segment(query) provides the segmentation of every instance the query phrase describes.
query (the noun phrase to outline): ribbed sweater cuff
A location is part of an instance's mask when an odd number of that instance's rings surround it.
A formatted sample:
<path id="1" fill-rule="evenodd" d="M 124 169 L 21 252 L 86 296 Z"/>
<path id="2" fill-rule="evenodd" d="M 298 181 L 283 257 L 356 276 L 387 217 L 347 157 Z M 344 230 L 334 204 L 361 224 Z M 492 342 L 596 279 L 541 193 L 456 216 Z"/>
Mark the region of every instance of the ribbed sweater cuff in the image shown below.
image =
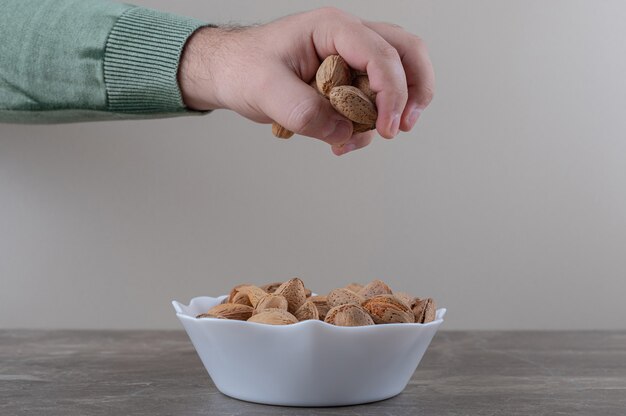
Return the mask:
<path id="1" fill-rule="evenodd" d="M 197 20 L 141 7 L 135 7 L 128 10 L 118 18 L 108 37 L 104 57 L 104 77 L 107 95 L 107 110 L 116 113 L 159 114 L 186 112 L 190 111 L 184 106 L 177 78 L 178 69 L 182 50 L 189 36 L 198 28 L 207 24 Z"/>

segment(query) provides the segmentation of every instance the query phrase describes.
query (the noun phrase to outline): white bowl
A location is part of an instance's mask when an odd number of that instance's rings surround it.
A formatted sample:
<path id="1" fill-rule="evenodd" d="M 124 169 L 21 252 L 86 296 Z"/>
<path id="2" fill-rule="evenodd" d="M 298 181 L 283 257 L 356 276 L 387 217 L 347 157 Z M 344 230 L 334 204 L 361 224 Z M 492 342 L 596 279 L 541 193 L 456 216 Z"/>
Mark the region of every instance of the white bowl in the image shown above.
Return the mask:
<path id="1" fill-rule="evenodd" d="M 435 321 L 425 324 L 392 324 L 356 327 L 340 327 L 311 320 L 290 325 L 276 326 L 242 321 L 195 317 L 221 302 L 225 297 L 195 297 L 188 306 L 173 300 L 172 305 L 214 383 L 223 394 L 242 400 L 266 404 L 292 406 L 336 406 L 360 404 L 390 398 L 402 392 L 410 379 L 443 319 L 447 309 L 438 309 Z"/>

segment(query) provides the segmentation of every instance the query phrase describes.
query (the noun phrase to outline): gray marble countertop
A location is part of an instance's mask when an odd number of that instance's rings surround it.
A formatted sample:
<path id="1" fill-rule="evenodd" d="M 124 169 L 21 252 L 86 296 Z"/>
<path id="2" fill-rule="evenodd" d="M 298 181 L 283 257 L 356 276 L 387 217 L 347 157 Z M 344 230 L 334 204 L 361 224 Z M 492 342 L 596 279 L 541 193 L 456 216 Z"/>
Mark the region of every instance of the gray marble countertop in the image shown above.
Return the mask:
<path id="1" fill-rule="evenodd" d="M 180 331 L 45 331 L 1 330 L 0 335 L 0 416 L 25 415 L 329 415 L 581 415 L 626 415 L 626 332 L 439 332 L 405 391 L 392 399 L 366 405 L 316 409 L 277 407 L 242 402 L 225 396 L 218 392 L 205 371 L 185 333 Z"/>

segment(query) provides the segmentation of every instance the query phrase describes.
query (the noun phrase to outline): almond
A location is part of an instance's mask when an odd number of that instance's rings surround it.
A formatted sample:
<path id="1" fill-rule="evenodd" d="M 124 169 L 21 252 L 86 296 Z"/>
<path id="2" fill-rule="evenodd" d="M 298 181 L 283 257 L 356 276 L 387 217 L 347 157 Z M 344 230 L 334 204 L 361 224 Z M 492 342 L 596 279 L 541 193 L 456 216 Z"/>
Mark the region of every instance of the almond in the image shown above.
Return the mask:
<path id="1" fill-rule="evenodd" d="M 328 294 L 327 299 L 328 305 L 332 308 L 341 305 L 346 304 L 350 304 L 361 305 L 364 299 L 357 294 L 345 288 L 338 288 L 333 290 Z"/>
<path id="2" fill-rule="evenodd" d="M 359 326 L 374 325 L 374 322 L 365 309 L 358 305 L 350 304 L 343 304 L 330 309 L 324 321 L 324 322 L 339 326 Z"/>
<path id="3" fill-rule="evenodd" d="M 236 304 L 240 304 L 250 306 L 252 306 L 248 294 L 240 290 L 236 294 L 232 300 L 231 303 Z"/>
<path id="4" fill-rule="evenodd" d="M 353 133 L 361 133 L 373 130 L 376 128 L 375 122 L 374 124 L 364 124 L 353 122 L 352 121 L 353 127 Z"/>
<path id="5" fill-rule="evenodd" d="M 386 294 L 392 294 L 392 290 L 387 284 L 380 280 L 376 279 L 366 285 L 359 291 L 359 295 L 366 299 L 377 295 Z"/>
<path id="6" fill-rule="evenodd" d="M 260 287 L 249 284 L 243 284 L 233 287 L 228 295 L 223 298 L 221 303 L 213 307 L 205 313 L 197 315 L 197 318 L 211 318 L 245 320 L 276 325 L 292 324 L 303 320 L 319 320 L 339 326 L 353 326 L 396 323 L 427 323 L 436 320 L 436 310 L 435 301 L 431 298 L 420 299 L 406 292 L 395 292 L 384 282 L 377 279 L 363 286 L 358 283 L 351 283 L 342 288 L 333 289 L 327 296 L 313 295 L 300 278 L 293 278 L 287 281 L 269 283 Z"/>
<path id="7" fill-rule="evenodd" d="M 412 308 L 415 318 L 415 322 L 420 323 L 426 323 L 434 321 L 436 317 L 436 306 L 434 300 L 431 298 L 427 298 L 425 299 L 418 299 L 417 304 Z"/>
<path id="8" fill-rule="evenodd" d="M 260 298 L 254 309 L 253 315 L 259 313 L 267 309 L 279 309 L 288 310 L 288 303 L 285 297 L 281 295 L 279 295 L 272 293 L 270 293 Z"/>
<path id="9" fill-rule="evenodd" d="M 325 296 L 321 296 L 315 295 L 317 296 L 312 296 L 308 299 L 316 306 L 317 311 L 318 309 L 319 318 L 320 320 L 324 320 L 330 308 L 330 307 L 327 302 L 327 297 Z"/>
<path id="10" fill-rule="evenodd" d="M 253 309 L 251 306 L 233 303 L 228 303 L 226 304 L 220 304 L 213 307 L 203 314 L 198 315 L 197 318 L 202 318 L 206 317 L 226 319 L 243 320 L 249 319 L 252 315 Z"/>
<path id="11" fill-rule="evenodd" d="M 338 55 L 331 55 L 326 57 L 318 69 L 316 75 L 316 81 L 317 89 L 324 95 L 328 97 L 333 87 L 349 85 L 352 77 L 350 69 L 348 65 L 342 57 Z"/>
<path id="12" fill-rule="evenodd" d="M 376 93 L 371 89 L 368 76 L 366 75 L 358 75 L 353 79 L 352 85 L 357 88 L 365 94 L 369 99 L 372 103 L 376 104 Z"/>
<path id="13" fill-rule="evenodd" d="M 416 297 L 409 294 L 405 292 L 394 292 L 393 295 L 397 298 L 403 301 L 409 308 L 413 309 L 419 300 L 420 299 Z"/>
<path id="14" fill-rule="evenodd" d="M 250 285 L 251 286 L 244 287 L 240 289 L 240 292 L 246 293 L 248 296 L 252 307 L 255 307 L 260 299 L 264 297 L 264 296 L 268 294 L 262 289 L 256 286 Z"/>
<path id="15" fill-rule="evenodd" d="M 353 80 L 357 78 L 355 77 L 362 76 L 367 76 L 367 72 L 365 71 L 357 70 L 352 68 L 351 71 L 352 78 Z"/>
<path id="16" fill-rule="evenodd" d="M 356 293 L 358 293 L 363 287 L 363 285 L 356 283 L 355 284 L 354 282 L 349 284 L 344 288 Z"/>
<path id="17" fill-rule="evenodd" d="M 354 122 L 362 124 L 371 125 L 375 124 L 378 116 L 378 114 L 375 106 L 364 93 L 357 88 L 349 85 L 345 85 L 332 88 L 329 95 L 330 101 L 335 110 L 347 118 Z"/>
<path id="18" fill-rule="evenodd" d="M 362 306 L 370 315 L 376 324 L 401 323 L 411 323 L 415 322 L 415 318 L 413 312 L 405 303 L 394 296 L 385 294 L 386 295 L 378 295 L 368 299 L 364 302 Z"/>
<path id="19" fill-rule="evenodd" d="M 274 293 L 276 290 L 283 282 L 274 282 L 259 287 L 268 293 Z"/>
<path id="20" fill-rule="evenodd" d="M 242 284 L 234 286 L 231 290 L 227 299 L 228 304 L 229 303 L 233 303 L 234 298 L 235 298 L 239 291 L 242 287 L 249 286 L 249 284 L 245 283 L 247 284 Z"/>
<path id="21" fill-rule="evenodd" d="M 251 316 L 248 320 L 248 322 L 253 322 L 272 325 L 282 325 L 293 324 L 298 322 L 297 318 L 287 311 L 282 309 L 267 309 L 259 313 Z"/>
<path id="22" fill-rule="evenodd" d="M 274 293 L 283 296 L 287 299 L 288 303 L 288 311 L 291 313 L 295 313 L 306 300 L 306 290 L 303 283 L 301 279 L 297 278 L 293 278 L 285 282 L 278 287 Z"/>
<path id="23" fill-rule="evenodd" d="M 287 139 L 291 138 L 294 134 L 294 132 L 287 129 L 278 123 L 273 121 L 272 126 L 272 132 L 275 137 L 283 139 Z"/>
<path id="24" fill-rule="evenodd" d="M 243 304 L 255 307 L 259 299 L 267 294 L 264 290 L 256 286 L 251 285 L 247 285 L 239 288 L 237 292 L 232 301 L 232 303 Z"/>
<path id="25" fill-rule="evenodd" d="M 298 321 L 311 320 L 319 320 L 319 313 L 314 303 L 309 300 L 307 300 L 294 314 Z"/>

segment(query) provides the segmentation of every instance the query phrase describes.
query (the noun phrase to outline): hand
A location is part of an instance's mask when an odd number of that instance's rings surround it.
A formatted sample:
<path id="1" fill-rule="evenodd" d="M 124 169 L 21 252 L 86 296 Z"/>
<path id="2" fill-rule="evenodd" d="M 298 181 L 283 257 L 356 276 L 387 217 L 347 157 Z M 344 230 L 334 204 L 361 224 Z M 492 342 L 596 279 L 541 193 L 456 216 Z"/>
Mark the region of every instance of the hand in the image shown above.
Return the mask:
<path id="1" fill-rule="evenodd" d="M 294 132 L 322 140 L 331 145 L 334 153 L 340 155 L 367 145 L 372 141 L 374 132 L 352 134 L 352 124 L 333 109 L 329 102 L 307 84 L 314 78 L 321 59 L 332 54 L 340 54 L 352 68 L 367 72 L 372 90 L 377 92 L 376 102 L 378 110 L 376 128 L 380 135 L 389 139 L 397 135 L 399 130 L 408 131 L 413 128 L 421 112 L 433 100 L 434 74 L 424 43 L 417 37 L 392 24 L 365 21 L 334 8 L 324 8 L 283 18 L 265 25 L 242 28 L 202 28 L 192 35 L 183 52 L 179 74 L 179 80 L 184 102 L 189 108 L 198 110 L 219 109 L 230 109 L 256 122 L 270 123 L 274 120 Z"/>

